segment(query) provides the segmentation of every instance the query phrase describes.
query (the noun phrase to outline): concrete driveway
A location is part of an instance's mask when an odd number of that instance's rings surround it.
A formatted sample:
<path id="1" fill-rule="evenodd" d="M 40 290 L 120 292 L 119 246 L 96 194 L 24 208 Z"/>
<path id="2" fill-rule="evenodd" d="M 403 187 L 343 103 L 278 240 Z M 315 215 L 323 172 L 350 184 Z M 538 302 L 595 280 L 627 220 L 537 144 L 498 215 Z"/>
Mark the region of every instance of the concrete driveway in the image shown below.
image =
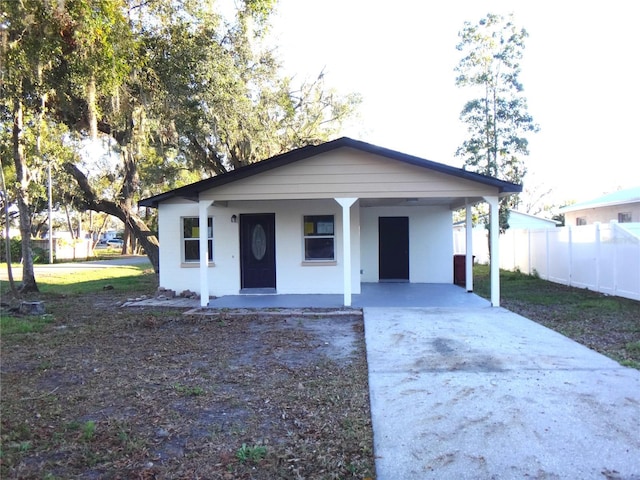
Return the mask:
<path id="1" fill-rule="evenodd" d="M 365 308 L 364 313 L 377 475 L 378 480 L 403 479 L 596 479 L 640 480 L 640 371 L 625 367 L 555 332 L 504 309 L 488 308 Z"/>

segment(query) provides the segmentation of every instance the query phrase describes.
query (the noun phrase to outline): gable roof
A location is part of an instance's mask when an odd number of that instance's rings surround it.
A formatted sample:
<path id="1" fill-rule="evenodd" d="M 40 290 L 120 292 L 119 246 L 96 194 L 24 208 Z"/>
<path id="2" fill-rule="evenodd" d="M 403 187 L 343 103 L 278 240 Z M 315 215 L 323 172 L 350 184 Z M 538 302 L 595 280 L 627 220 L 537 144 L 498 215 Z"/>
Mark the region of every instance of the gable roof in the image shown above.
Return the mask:
<path id="1" fill-rule="evenodd" d="M 197 200 L 200 193 L 219 186 L 223 185 L 301 160 L 342 148 L 349 148 L 413 165 L 449 175 L 469 180 L 497 188 L 500 194 L 517 193 L 522 191 L 522 186 L 458 168 L 428 160 L 346 137 L 342 137 L 319 145 L 302 147 L 241 168 L 153 196 L 139 201 L 140 206 L 157 208 L 159 203 L 176 197 Z"/>
<path id="2" fill-rule="evenodd" d="M 568 212 L 593 208 L 619 205 L 631 203 L 640 203 L 640 186 L 632 188 L 618 191 L 601 196 L 591 200 L 586 201 L 563 207 L 559 210 L 562 212 Z"/>

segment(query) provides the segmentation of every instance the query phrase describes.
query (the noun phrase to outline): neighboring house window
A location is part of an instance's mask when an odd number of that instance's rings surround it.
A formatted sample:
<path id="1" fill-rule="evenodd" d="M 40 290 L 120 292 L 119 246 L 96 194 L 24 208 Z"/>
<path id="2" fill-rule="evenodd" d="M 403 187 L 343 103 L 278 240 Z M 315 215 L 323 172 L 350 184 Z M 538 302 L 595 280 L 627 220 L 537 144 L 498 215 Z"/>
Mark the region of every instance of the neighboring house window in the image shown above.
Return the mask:
<path id="1" fill-rule="evenodd" d="M 183 262 L 198 262 L 200 259 L 199 225 L 199 217 L 182 217 L 183 247 Z M 208 245 L 208 261 L 213 261 L 213 218 L 209 216 L 208 221 L 207 229 Z"/>
<path id="2" fill-rule="evenodd" d="M 305 260 L 309 261 L 318 260 L 335 260 L 335 254 L 334 215 L 312 215 L 310 216 L 304 216 L 304 240 Z"/>
<path id="3" fill-rule="evenodd" d="M 577 217 L 576 220 L 576 226 L 588 225 L 587 224 L 586 217 Z"/>
<path id="4" fill-rule="evenodd" d="M 629 212 L 621 212 L 623 213 L 618 213 L 618 222 L 621 223 L 631 223 L 632 221 L 632 214 Z"/>

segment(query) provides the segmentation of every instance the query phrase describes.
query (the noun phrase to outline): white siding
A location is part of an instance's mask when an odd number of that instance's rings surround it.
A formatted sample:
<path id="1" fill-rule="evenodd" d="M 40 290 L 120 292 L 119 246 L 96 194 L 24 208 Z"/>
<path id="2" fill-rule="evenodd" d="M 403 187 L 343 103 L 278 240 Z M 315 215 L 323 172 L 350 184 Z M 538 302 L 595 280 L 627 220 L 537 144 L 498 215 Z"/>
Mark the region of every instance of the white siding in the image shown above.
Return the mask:
<path id="1" fill-rule="evenodd" d="M 214 205 L 209 208 L 209 215 L 213 216 L 214 234 L 214 266 L 209 266 L 209 296 L 237 295 L 240 289 L 239 216 L 245 213 L 275 213 L 276 231 L 276 278 L 277 292 L 281 294 L 312 293 L 326 293 L 341 294 L 343 281 L 342 260 L 341 207 L 332 199 L 312 201 L 297 201 L 229 202 L 226 208 Z M 180 216 L 197 216 L 198 208 L 195 202 L 163 202 L 159 208 L 160 264 L 160 286 L 180 292 L 187 289 L 200 293 L 198 265 L 186 266 L 182 264 L 180 221 Z M 317 266 L 303 265 L 303 215 L 335 214 L 336 264 Z M 353 294 L 360 293 L 359 273 L 360 264 L 359 210 L 357 204 L 352 207 L 352 269 Z M 237 215 L 238 223 L 231 223 L 231 215 Z"/>
<path id="2" fill-rule="evenodd" d="M 453 283 L 453 239 L 452 212 L 447 207 L 376 207 L 361 209 L 361 237 L 362 241 L 361 254 L 362 271 L 361 278 L 362 282 L 378 282 L 379 278 L 378 259 L 378 218 L 382 216 L 405 216 L 409 218 L 409 274 L 411 283 Z"/>

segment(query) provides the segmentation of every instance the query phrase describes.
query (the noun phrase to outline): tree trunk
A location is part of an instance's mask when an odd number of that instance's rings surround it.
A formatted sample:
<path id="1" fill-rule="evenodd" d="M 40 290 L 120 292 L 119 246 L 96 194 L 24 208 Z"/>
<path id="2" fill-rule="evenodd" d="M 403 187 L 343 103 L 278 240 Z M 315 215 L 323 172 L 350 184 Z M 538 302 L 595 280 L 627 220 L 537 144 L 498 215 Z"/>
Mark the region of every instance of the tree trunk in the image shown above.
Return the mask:
<path id="1" fill-rule="evenodd" d="M 68 206 L 65 203 L 64 207 L 67 221 L 67 224 L 70 235 L 72 241 L 76 239 L 76 235 L 74 233 L 73 224 L 72 226 L 71 218 L 69 214 Z"/>
<path id="2" fill-rule="evenodd" d="M 73 176 L 83 194 L 82 203 L 83 208 L 112 215 L 118 218 L 125 223 L 125 227 L 129 228 L 144 250 L 157 274 L 159 271 L 159 242 L 141 218 L 131 209 L 127 209 L 124 204 L 97 198 L 95 193 L 89 184 L 88 180 L 84 173 L 71 163 L 65 163 L 64 167 L 67 172 Z"/>
<path id="3" fill-rule="evenodd" d="M 31 219 L 29 205 L 28 184 L 29 186 L 28 170 L 24 154 L 23 121 L 23 114 L 22 101 L 17 96 L 14 100 L 14 117 L 12 137 L 13 145 L 13 154 L 16 171 L 17 195 L 17 200 L 20 222 L 23 273 L 22 282 L 20 289 L 21 292 L 35 292 L 39 291 L 35 280 L 31 242 Z"/>
<path id="4" fill-rule="evenodd" d="M 96 98 L 96 82 L 95 77 L 96 76 L 92 75 L 86 88 L 86 95 L 88 118 L 90 139 L 94 142 L 97 138 L 98 129 Z"/>
<path id="5" fill-rule="evenodd" d="M 0 175 L 2 191 L 4 198 L 5 229 L 5 253 L 7 265 L 7 270 L 10 289 L 13 297 L 17 298 L 18 294 L 13 277 L 12 265 L 10 233 L 10 228 L 9 207 L 7 191 L 4 176 L 4 172 L 0 165 Z"/>

